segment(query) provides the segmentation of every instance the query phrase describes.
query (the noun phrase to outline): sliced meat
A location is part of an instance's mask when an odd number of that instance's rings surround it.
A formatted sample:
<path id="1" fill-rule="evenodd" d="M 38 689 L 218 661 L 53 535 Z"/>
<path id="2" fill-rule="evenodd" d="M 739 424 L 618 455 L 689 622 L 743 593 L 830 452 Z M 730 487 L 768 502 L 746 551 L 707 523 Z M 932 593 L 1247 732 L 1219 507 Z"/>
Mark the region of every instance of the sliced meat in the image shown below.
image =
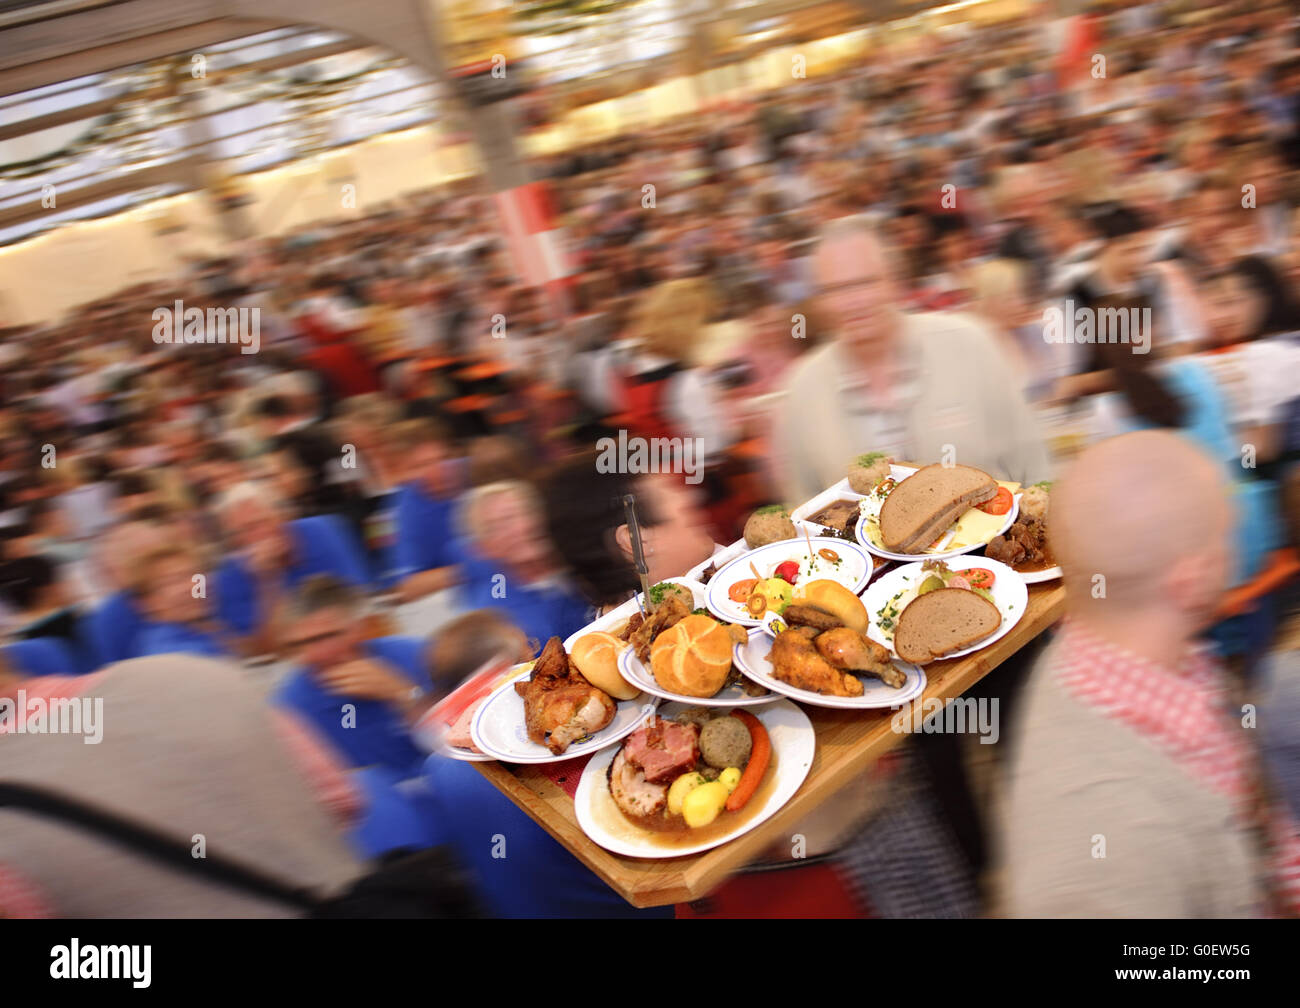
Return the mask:
<path id="1" fill-rule="evenodd" d="M 630 761 L 644 770 L 646 780 L 652 783 L 670 782 L 681 774 L 693 769 L 699 758 L 698 729 L 695 724 L 682 725 L 656 715 L 630 736 L 623 750 Z"/>
<path id="2" fill-rule="evenodd" d="M 608 782 L 611 795 L 620 811 L 630 819 L 641 820 L 660 815 L 666 808 L 668 789 L 666 785 L 650 783 L 646 779 L 643 771 L 628 760 L 625 746 L 615 756 L 608 769 Z"/>
<path id="3" fill-rule="evenodd" d="M 485 696 L 473 702 L 456 720 L 447 731 L 446 738 L 447 743 L 454 747 L 469 749 L 475 752 L 480 752 L 472 742 L 471 727 L 475 714 L 487 697 Z"/>

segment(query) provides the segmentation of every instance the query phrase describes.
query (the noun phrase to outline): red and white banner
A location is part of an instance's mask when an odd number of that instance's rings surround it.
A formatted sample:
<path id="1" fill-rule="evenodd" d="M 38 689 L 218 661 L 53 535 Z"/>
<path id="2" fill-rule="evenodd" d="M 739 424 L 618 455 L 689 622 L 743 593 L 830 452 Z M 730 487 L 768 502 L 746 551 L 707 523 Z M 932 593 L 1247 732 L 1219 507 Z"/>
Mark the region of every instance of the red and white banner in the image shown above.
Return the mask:
<path id="1" fill-rule="evenodd" d="M 511 259 L 519 276 L 530 286 L 545 288 L 552 299 L 560 297 L 566 279 L 573 273 L 573 265 L 565 247 L 564 232 L 557 224 L 548 183 L 539 181 L 494 194 L 494 198 Z"/>

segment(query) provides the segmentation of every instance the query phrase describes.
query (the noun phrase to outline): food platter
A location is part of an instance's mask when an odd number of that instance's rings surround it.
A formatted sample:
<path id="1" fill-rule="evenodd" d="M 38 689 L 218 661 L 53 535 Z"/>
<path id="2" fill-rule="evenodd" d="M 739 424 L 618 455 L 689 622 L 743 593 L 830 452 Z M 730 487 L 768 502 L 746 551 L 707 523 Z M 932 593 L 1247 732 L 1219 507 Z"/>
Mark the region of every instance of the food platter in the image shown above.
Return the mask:
<path id="1" fill-rule="evenodd" d="M 473 721 L 471 733 L 475 745 L 492 759 L 514 764 L 538 764 L 556 762 L 594 753 L 620 740 L 635 730 L 640 723 L 653 712 L 659 702 L 658 698 L 642 693 L 632 700 L 617 701 L 614 718 L 607 726 L 590 736 L 573 742 L 563 753 L 554 754 L 545 746 L 529 740 L 525 725 L 525 703 L 514 689 L 515 683 L 528 677 L 531 671 L 527 669 L 496 688 L 480 708 Z"/>
<path id="2" fill-rule="evenodd" d="M 1013 504 L 998 528 L 990 523 L 989 530 L 976 541 L 951 545 L 953 533 L 950 529 L 938 542 L 938 548 L 933 547 L 920 553 L 896 553 L 885 549 L 879 540 L 879 527 L 876 523 L 883 500 L 874 494 L 862 498 L 860 505 L 861 513 L 855 527 L 856 540 L 869 552 L 876 556 L 889 560 L 905 562 L 928 558 L 945 559 L 962 555 L 983 548 L 996 536 L 1005 533 L 1015 522 L 1019 512 L 1020 494 L 1016 493 L 1012 496 Z M 911 467 L 891 465 L 891 477 L 900 484 L 919 470 Z M 846 479 L 843 483 L 845 497 L 850 494 Z M 971 508 L 963 518 L 972 513 L 980 514 L 977 508 Z"/>
<path id="3" fill-rule="evenodd" d="M 761 576 L 771 579 L 773 570 L 782 562 L 797 561 L 799 565 L 798 582 L 813 579 L 827 579 L 836 581 L 857 595 L 867 585 L 875 571 L 875 565 L 867 551 L 857 544 L 836 538 L 813 536 L 808 539 L 795 539 L 778 542 L 742 553 L 720 568 L 707 585 L 707 607 L 718 619 L 750 627 L 760 626 L 761 617 L 752 616 L 742 603 L 732 601 L 727 594 L 734 584 L 754 578 L 753 569 L 757 569 Z M 823 549 L 838 558 L 834 562 L 822 554 Z"/>
<path id="4" fill-rule="evenodd" d="M 927 685 L 926 673 L 920 667 L 895 659 L 893 665 L 906 676 L 906 683 L 900 688 L 893 688 L 871 676 L 858 676 L 863 684 L 863 695 L 858 697 L 831 696 L 797 688 L 773 676 L 769 654 L 774 642 L 773 635 L 763 628 L 754 628 L 745 644 L 736 644 L 734 660 L 746 675 L 777 693 L 797 701 L 820 707 L 848 710 L 879 709 L 895 708 L 919 696 Z"/>
<path id="5" fill-rule="evenodd" d="M 989 593 L 1003 620 L 996 631 L 975 644 L 944 655 L 945 659 L 962 657 L 987 647 L 1008 634 L 1025 614 L 1028 601 L 1028 591 L 1022 576 L 1005 565 L 984 557 L 962 557 L 946 561 L 948 567 L 956 573 L 977 568 L 993 571 L 995 581 Z M 870 618 L 868 637 L 895 653 L 891 628 L 883 625 L 882 611 L 891 619 L 895 619 L 913 598 L 928 575 L 923 569 L 923 562 L 914 562 L 894 569 L 879 578 L 862 596 Z M 891 614 L 887 606 L 898 610 Z"/>
<path id="6" fill-rule="evenodd" d="M 588 838 L 607 851 L 627 857 L 658 860 L 697 854 L 726 843 L 753 830 L 779 811 L 797 792 L 809 773 L 816 750 L 816 735 L 808 715 L 787 700 L 752 710 L 769 734 L 774 760 L 768 771 L 768 778 L 748 807 L 721 828 L 699 833 L 690 830 L 677 834 L 662 834 L 640 827 L 624 817 L 609 792 L 608 772 L 619 749 L 612 746 L 594 756 L 584 769 L 574 797 L 574 811 L 578 825 Z M 669 703 L 659 710 L 666 718 L 678 715 L 693 705 Z"/>

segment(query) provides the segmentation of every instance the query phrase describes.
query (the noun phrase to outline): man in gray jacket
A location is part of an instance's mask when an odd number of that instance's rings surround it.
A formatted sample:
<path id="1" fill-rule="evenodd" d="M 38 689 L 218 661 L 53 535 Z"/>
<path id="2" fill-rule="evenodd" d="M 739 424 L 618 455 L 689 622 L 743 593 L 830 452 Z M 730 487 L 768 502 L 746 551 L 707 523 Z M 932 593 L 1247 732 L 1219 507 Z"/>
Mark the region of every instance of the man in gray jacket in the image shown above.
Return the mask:
<path id="1" fill-rule="evenodd" d="M 818 299 L 837 331 L 837 338 L 807 354 L 791 370 L 775 426 L 774 455 L 786 503 L 796 506 L 843 478 L 850 462 L 861 454 L 877 451 L 920 463 L 943 462 L 976 466 L 997 478 L 1030 483 L 1050 477 L 1050 460 L 1039 426 L 993 336 L 973 317 L 957 313 L 908 313 L 901 309 L 902 291 L 884 246 L 864 218 L 835 219 L 824 228 L 813 260 Z"/>

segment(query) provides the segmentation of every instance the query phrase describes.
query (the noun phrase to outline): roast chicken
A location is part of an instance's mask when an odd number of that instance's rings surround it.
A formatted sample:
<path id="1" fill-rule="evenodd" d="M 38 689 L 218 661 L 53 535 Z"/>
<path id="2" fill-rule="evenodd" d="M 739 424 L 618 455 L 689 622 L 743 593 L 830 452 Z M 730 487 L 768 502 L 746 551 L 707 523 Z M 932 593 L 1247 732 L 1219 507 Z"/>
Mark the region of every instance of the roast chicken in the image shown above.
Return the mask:
<path id="1" fill-rule="evenodd" d="M 526 730 L 531 741 L 545 746 L 555 755 L 563 754 L 572 742 L 602 729 L 612 721 L 616 712 L 616 702 L 606 693 L 592 685 L 571 666 L 560 638 L 551 637 L 536 662 L 530 680 L 515 684 L 515 690 L 524 701 Z"/>
<path id="2" fill-rule="evenodd" d="M 815 647 L 813 637 L 817 633 L 812 627 L 786 629 L 775 638 L 770 654 L 775 677 L 796 688 L 827 695 L 845 697 L 857 697 L 863 694 L 863 685 L 855 676 L 833 666 Z"/>
<path id="3" fill-rule="evenodd" d="M 893 665 L 890 654 L 883 646 L 848 627 L 840 627 L 827 630 L 816 637 L 815 644 L 818 653 L 836 668 L 874 675 L 887 685 L 894 688 L 902 688 L 907 677 Z"/>
<path id="4" fill-rule="evenodd" d="M 805 624 L 786 629 L 775 638 L 770 654 L 774 677 L 797 688 L 832 696 L 853 697 L 863 696 L 863 685 L 854 672 L 875 676 L 891 688 L 902 688 L 907 677 L 893 665 L 889 652 L 879 644 L 843 624 L 826 629 Z"/>

